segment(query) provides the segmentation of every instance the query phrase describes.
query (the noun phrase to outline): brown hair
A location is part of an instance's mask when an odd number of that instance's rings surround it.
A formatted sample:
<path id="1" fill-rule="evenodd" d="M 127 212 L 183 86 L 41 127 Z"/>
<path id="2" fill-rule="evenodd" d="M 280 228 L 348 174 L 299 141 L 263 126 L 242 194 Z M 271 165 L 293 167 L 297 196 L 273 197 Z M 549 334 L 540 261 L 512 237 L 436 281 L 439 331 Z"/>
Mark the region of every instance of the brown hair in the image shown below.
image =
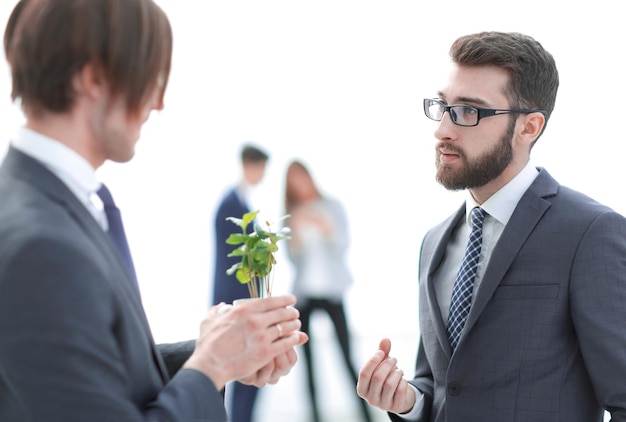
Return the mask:
<path id="1" fill-rule="evenodd" d="M 107 83 L 111 95 L 123 97 L 130 113 L 138 112 L 154 88 L 160 89 L 160 99 L 163 100 L 171 66 L 172 38 L 171 26 L 164 11 L 151 0 L 20 0 L 14 8 L 5 30 L 4 41 L 5 54 L 11 68 L 12 80 L 12 100 L 20 99 L 24 110 L 31 113 L 46 111 L 60 113 L 69 111 L 74 103 L 75 93 L 72 86 L 72 78 L 88 64 L 93 65 Z"/>
<path id="2" fill-rule="evenodd" d="M 314 187 L 318 197 L 322 197 L 322 196 L 314 181 L 314 180 L 310 172 L 303 162 L 297 160 L 293 160 L 289 165 L 287 169 L 286 175 L 285 186 L 285 210 L 288 214 L 295 207 L 301 203 L 298 197 L 293 188 L 293 184 L 290 184 L 289 176 L 291 172 L 296 171 L 300 171 L 308 177 Z"/>
<path id="3" fill-rule="evenodd" d="M 482 32 L 460 37 L 454 42 L 450 49 L 450 55 L 454 62 L 460 65 L 471 66 L 493 65 L 507 70 L 510 76 L 510 83 L 505 93 L 509 99 L 511 108 L 541 109 L 546 111 L 546 123 L 554 108 L 559 82 L 559 77 L 555 61 L 552 55 L 544 49 L 542 45 L 531 37 L 520 33 Z"/>

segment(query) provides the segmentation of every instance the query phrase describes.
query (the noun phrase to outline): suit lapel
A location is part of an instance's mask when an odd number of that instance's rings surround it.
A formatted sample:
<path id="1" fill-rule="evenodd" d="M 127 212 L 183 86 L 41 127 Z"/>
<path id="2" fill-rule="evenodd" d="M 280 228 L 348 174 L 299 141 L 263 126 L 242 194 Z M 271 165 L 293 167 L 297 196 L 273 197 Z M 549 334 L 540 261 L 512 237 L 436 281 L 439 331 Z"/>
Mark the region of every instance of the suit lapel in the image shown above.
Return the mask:
<path id="1" fill-rule="evenodd" d="M 426 276 L 426 293 L 431 320 L 433 324 L 434 331 L 441 346 L 449 359 L 452 353 L 447 334 L 446 326 L 443 320 L 441 310 L 436 295 L 436 290 L 434 284 L 434 274 L 439 267 L 445 255 L 448 242 L 452 234 L 454 229 L 465 215 L 465 204 L 458 211 L 434 229 L 432 237 L 434 245 L 423 245 L 423 263 L 426 263 L 426 267 L 428 272 Z"/>
<path id="2" fill-rule="evenodd" d="M 495 247 L 471 308 L 461 340 L 469 333 L 503 279 L 510 266 L 532 232 L 550 206 L 550 202 L 543 198 L 557 194 L 559 184 L 544 170 L 540 168 L 540 174 L 520 200 Z"/>
<path id="3" fill-rule="evenodd" d="M 94 243 L 101 252 L 103 257 L 114 271 L 115 276 L 108 279 L 113 290 L 118 291 L 120 295 L 128 301 L 132 313 L 145 335 L 149 338 L 155 362 L 159 368 L 164 382 L 168 380 L 167 370 L 156 348 L 146 316 L 139 297 L 132 287 L 132 282 L 122 260 L 115 251 L 114 246 L 109 238 L 85 207 L 65 185 L 55 175 L 34 159 L 10 147 L 2 166 L 2 171 L 8 172 L 11 176 L 24 181 L 38 189 L 53 202 L 57 203 L 63 206 L 84 232 L 87 237 Z"/>

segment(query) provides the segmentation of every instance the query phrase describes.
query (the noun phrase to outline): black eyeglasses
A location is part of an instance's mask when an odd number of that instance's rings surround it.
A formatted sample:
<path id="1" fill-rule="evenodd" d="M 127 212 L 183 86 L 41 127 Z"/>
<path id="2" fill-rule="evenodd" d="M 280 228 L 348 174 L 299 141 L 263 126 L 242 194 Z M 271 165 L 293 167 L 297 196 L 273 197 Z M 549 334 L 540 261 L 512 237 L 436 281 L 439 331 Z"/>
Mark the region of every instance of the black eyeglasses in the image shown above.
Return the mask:
<path id="1" fill-rule="evenodd" d="M 424 99 L 424 111 L 426 116 L 435 121 L 441 121 L 446 111 L 449 112 L 452 120 L 456 125 L 468 127 L 477 126 L 481 119 L 487 117 L 504 114 L 513 114 L 517 113 L 526 114 L 538 112 L 546 116 L 546 111 L 537 109 L 533 110 L 529 109 L 512 109 L 508 110 L 504 109 L 493 109 L 479 108 L 467 105 L 456 105 L 448 106 L 438 100 L 432 99 Z"/>

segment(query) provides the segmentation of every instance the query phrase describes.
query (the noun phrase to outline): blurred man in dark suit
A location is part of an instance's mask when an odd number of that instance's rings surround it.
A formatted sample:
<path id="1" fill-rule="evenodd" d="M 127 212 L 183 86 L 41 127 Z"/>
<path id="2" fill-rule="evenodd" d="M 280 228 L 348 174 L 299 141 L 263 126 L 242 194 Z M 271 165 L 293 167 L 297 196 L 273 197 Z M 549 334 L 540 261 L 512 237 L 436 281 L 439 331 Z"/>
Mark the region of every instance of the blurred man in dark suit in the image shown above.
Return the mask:
<path id="1" fill-rule="evenodd" d="M 249 191 L 263 179 L 269 155 L 258 147 L 251 145 L 244 145 L 241 151 L 242 178 L 238 184 L 227 192 L 221 201 L 217 209 L 214 222 L 215 236 L 215 253 L 213 287 L 213 305 L 221 303 L 231 303 L 237 299 L 250 297 L 247 286 L 238 282 L 235 275 L 228 275 L 227 270 L 241 259 L 237 257 L 227 257 L 236 248 L 225 243 L 230 234 L 239 230 L 237 226 L 227 220 L 227 217 L 241 218 L 244 214 L 251 211 L 249 204 Z M 235 382 L 232 386 L 232 391 L 229 398 L 231 402 L 229 414 L 233 422 L 251 422 L 253 409 L 258 390 L 255 386 Z M 250 231 L 254 228 L 249 226 Z"/>

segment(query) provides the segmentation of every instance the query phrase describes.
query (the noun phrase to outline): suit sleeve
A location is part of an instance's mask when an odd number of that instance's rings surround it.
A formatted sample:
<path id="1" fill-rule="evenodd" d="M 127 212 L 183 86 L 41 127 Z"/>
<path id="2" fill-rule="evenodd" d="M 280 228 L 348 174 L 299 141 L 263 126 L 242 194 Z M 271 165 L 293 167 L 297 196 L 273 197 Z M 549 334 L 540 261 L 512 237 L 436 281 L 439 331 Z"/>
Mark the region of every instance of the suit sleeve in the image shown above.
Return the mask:
<path id="1" fill-rule="evenodd" d="M 111 268 L 94 254 L 94 245 L 75 239 L 76 233 L 57 232 L 36 234 L 14 244 L 0 256 L 0 420 L 92 421 L 225 421 L 226 417 L 219 393 L 206 375 L 190 369 L 181 370 L 165 386 L 154 361 L 137 359 L 130 365 L 127 360 L 136 349 L 150 350 L 149 334 L 136 339 L 123 337 L 124 328 L 134 313 L 128 304 L 122 303 L 111 286 Z"/>
<path id="2" fill-rule="evenodd" d="M 592 222 L 579 246 L 571 275 L 570 302 L 572 318 L 585 364 L 591 379 L 598 402 L 611 413 L 613 422 L 626 422 L 626 332 L 626 219 L 612 211 L 599 216 Z"/>
<path id="3" fill-rule="evenodd" d="M 189 358 L 193 352 L 195 347 L 195 340 L 191 340 L 187 341 L 174 343 L 168 343 L 158 344 L 157 348 L 166 366 L 170 378 L 173 378 L 182 367 L 183 365 Z"/>

